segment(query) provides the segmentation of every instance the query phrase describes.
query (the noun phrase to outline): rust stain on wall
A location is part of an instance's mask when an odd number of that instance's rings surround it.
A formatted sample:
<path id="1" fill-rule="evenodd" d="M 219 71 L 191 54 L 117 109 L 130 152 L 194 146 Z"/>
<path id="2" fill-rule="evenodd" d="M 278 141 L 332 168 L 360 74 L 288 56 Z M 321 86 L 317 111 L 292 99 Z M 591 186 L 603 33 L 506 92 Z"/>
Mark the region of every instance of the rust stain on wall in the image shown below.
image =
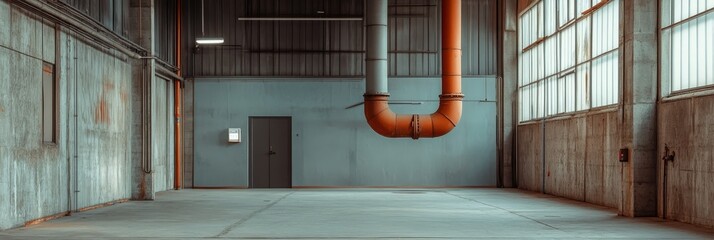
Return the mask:
<path id="1" fill-rule="evenodd" d="M 96 123 L 107 124 L 110 122 L 108 110 L 108 105 L 106 100 L 104 96 L 103 95 L 99 102 L 97 107 L 95 109 L 95 121 Z"/>
<path id="2" fill-rule="evenodd" d="M 127 103 L 128 99 L 128 94 L 126 90 L 124 89 L 123 88 L 120 92 L 120 98 L 122 102 L 123 103 Z"/>
<path id="3" fill-rule="evenodd" d="M 109 104 L 107 98 L 108 92 L 111 92 L 114 88 L 114 84 L 108 80 L 104 81 L 103 89 L 101 94 L 100 99 L 95 109 L 95 123 L 100 124 L 110 124 L 109 108 Z"/>
<path id="4" fill-rule="evenodd" d="M 114 83 L 110 82 L 112 81 L 105 80 L 104 83 L 104 92 L 110 91 L 114 89 Z"/>

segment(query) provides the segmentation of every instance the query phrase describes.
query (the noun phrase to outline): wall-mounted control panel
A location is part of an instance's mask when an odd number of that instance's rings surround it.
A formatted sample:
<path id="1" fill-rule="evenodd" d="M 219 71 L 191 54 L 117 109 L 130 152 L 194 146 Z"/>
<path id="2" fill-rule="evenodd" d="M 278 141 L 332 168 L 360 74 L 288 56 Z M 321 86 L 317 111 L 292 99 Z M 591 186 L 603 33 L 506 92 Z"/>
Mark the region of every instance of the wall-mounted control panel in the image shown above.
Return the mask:
<path id="1" fill-rule="evenodd" d="M 623 148 L 619 150 L 619 162 L 628 162 L 629 160 L 629 149 L 627 148 Z"/>
<path id="2" fill-rule="evenodd" d="M 241 141 L 241 129 L 239 128 L 229 128 L 228 131 L 228 142 L 233 143 L 240 143 Z"/>

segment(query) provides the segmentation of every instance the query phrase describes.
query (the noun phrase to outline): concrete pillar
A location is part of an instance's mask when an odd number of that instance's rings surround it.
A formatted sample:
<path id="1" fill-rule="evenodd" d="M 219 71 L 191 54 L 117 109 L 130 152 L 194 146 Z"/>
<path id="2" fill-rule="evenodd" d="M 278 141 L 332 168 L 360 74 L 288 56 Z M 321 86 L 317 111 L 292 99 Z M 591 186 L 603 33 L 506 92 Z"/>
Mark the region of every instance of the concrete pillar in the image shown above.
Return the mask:
<path id="1" fill-rule="evenodd" d="M 518 36 L 517 32 L 518 14 L 518 0 L 506 0 L 504 1 L 497 1 L 499 5 L 500 13 L 499 27 L 500 35 L 499 39 L 502 56 L 499 56 L 499 76 L 501 76 L 500 82 L 499 101 L 499 161 L 500 181 L 499 187 L 515 187 L 515 172 L 513 171 L 515 164 L 515 131 L 517 124 L 517 117 L 515 105 L 518 95 Z"/>
<path id="2" fill-rule="evenodd" d="M 622 127 L 621 144 L 630 150 L 629 162 L 623 163 L 622 190 L 621 203 L 619 210 L 621 215 L 635 217 L 657 215 L 657 152 L 656 125 L 657 77 L 658 56 L 657 37 L 658 30 L 657 17 L 658 0 L 620 0 L 620 6 L 621 28 L 620 64 L 622 84 Z"/>
<path id="3" fill-rule="evenodd" d="M 151 111 L 150 104 L 152 84 L 154 81 L 156 64 L 154 59 L 134 59 L 133 62 L 132 79 L 133 77 L 132 102 L 133 123 L 132 128 L 132 200 L 152 200 L 155 198 L 154 183 L 154 177 L 143 164 L 144 161 L 152 162 L 151 151 Z M 154 37 L 155 28 L 154 19 L 154 0 L 130 0 L 130 7 L 129 38 L 148 51 L 143 55 L 153 56 L 155 48 Z M 146 108 L 142 112 L 142 105 Z"/>

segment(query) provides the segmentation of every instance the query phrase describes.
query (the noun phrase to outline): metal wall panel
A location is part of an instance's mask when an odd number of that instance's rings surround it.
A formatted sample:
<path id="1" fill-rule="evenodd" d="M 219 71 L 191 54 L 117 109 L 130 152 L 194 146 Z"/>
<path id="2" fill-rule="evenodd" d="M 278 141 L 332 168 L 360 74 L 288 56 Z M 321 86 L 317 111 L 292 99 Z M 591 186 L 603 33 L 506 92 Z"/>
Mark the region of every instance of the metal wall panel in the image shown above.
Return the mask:
<path id="1" fill-rule="evenodd" d="M 248 187 L 250 135 L 249 120 L 251 116 L 292 116 L 292 184 L 296 186 L 496 186 L 496 102 L 496 79 L 491 78 L 464 78 L 463 90 L 465 94 L 463 116 L 458 126 L 447 135 L 439 138 L 413 140 L 384 138 L 373 131 L 365 121 L 362 107 L 345 108 L 362 101 L 364 83 L 357 79 L 342 80 L 307 78 L 213 78 L 195 79 L 195 152 L 194 179 L 195 187 Z M 421 103 L 412 105 L 392 105 L 395 112 L 431 113 L 438 107 L 440 78 L 390 78 L 389 85 L 392 100 Z M 243 142 L 236 144 L 227 142 L 227 128 L 242 128 Z"/>
<path id="2" fill-rule="evenodd" d="M 153 170 L 154 179 L 153 183 L 154 191 L 158 192 L 168 190 L 173 188 L 174 148 L 173 108 L 174 104 L 173 99 L 173 83 L 157 75 L 153 80 L 151 108 L 152 116 L 152 148 L 151 152 L 152 156 Z"/>
<path id="3" fill-rule="evenodd" d="M 185 12 L 184 51 L 190 52 L 184 60 L 186 76 L 296 76 L 319 77 L 363 76 L 364 71 L 364 30 L 362 21 L 239 21 L 238 17 L 363 17 L 363 0 L 326 1 L 322 0 L 272 0 L 268 1 L 246 0 L 205 0 L 205 12 L 202 17 L 201 1 L 192 1 Z M 389 63 L 391 76 L 438 76 L 440 72 L 440 0 L 391 0 L 389 11 Z M 495 75 L 496 44 L 495 39 L 495 0 L 463 0 L 463 75 Z M 226 41 L 224 45 L 195 47 L 195 37 L 224 37 Z M 325 11 L 324 15 L 316 12 Z"/>
<path id="4" fill-rule="evenodd" d="M 170 64 L 175 64 L 176 32 L 176 12 L 177 2 L 174 0 L 155 0 L 154 12 L 155 14 L 155 36 L 157 40 L 155 43 L 155 55 L 159 58 Z M 185 0 L 182 2 L 189 2 Z"/>
<path id="5" fill-rule="evenodd" d="M 102 24 L 109 29 L 122 36 L 128 36 L 129 6 L 129 0 L 60 0 L 64 3 L 74 8 Z"/>

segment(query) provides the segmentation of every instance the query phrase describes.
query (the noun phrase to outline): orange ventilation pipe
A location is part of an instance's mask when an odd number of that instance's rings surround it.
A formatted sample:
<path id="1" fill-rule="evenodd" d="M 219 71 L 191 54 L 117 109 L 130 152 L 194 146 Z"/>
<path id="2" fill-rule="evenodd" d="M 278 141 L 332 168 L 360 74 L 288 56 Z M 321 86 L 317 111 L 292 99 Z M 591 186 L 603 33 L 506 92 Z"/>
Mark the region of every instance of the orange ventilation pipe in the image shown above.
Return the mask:
<path id="1" fill-rule="evenodd" d="M 442 93 L 439 97 L 440 103 L 437 111 L 429 115 L 411 114 L 396 114 L 389 108 L 388 101 L 389 97 L 387 80 L 388 76 L 387 48 L 388 36 L 387 28 L 388 14 L 388 0 L 367 0 L 366 19 L 367 23 L 366 90 L 364 97 L 365 116 L 372 129 L 381 135 L 392 138 L 401 138 L 410 137 L 414 139 L 439 137 L 449 133 L 458 123 L 462 114 L 462 100 L 464 96 L 461 91 L 461 0 L 442 0 Z"/>
<path id="2" fill-rule="evenodd" d="M 182 162 L 182 143 L 181 110 L 182 106 L 181 85 L 181 81 L 177 78 L 174 82 L 174 110 L 175 118 L 174 135 L 175 139 L 174 144 L 174 189 L 177 190 L 181 189 L 182 183 L 182 170 L 181 166 Z M 181 0 L 176 1 L 177 14 L 176 19 L 177 23 L 176 24 L 176 65 L 177 69 L 176 74 L 181 77 L 181 4 Z"/>

